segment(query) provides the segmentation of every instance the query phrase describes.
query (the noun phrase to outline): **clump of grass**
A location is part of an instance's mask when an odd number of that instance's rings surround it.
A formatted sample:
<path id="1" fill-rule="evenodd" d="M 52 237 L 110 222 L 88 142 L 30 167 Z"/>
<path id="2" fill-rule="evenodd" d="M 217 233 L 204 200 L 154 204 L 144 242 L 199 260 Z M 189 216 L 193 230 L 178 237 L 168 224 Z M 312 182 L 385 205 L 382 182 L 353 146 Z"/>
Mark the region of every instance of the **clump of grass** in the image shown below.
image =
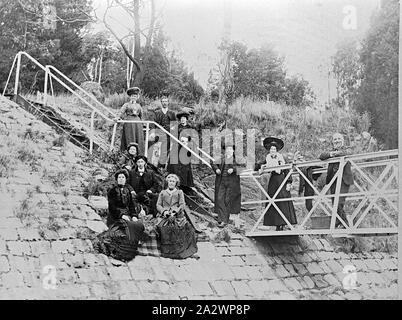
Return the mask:
<path id="1" fill-rule="evenodd" d="M 62 193 L 63 196 L 68 197 L 70 193 L 69 189 L 68 188 L 64 188 L 61 193 Z"/>
<path id="2" fill-rule="evenodd" d="M 83 196 L 87 198 L 92 195 L 97 196 L 106 196 L 108 191 L 114 184 L 115 183 L 113 177 L 109 177 L 109 178 L 101 182 L 98 181 L 92 177 L 91 177 L 89 182 L 87 186 L 85 187 L 83 192 Z"/>
<path id="3" fill-rule="evenodd" d="M 52 141 L 52 145 L 55 147 L 64 147 L 66 145 L 67 139 L 66 135 L 64 134 L 61 135 L 57 137 Z"/>
<path id="4" fill-rule="evenodd" d="M 12 164 L 13 162 L 12 158 L 9 155 L 5 154 L 0 154 L 0 177 L 4 177 L 6 178 L 10 176 L 13 170 Z"/>
<path id="5" fill-rule="evenodd" d="M 227 228 L 223 228 L 225 229 L 220 230 L 215 236 L 212 240 L 214 242 L 220 242 L 224 241 L 226 242 L 230 242 L 231 238 L 229 231 Z"/>
<path id="6" fill-rule="evenodd" d="M 54 214 L 50 214 L 49 217 L 48 223 L 44 226 L 49 230 L 54 231 L 56 232 L 61 229 L 61 227 L 59 223 L 57 221 Z"/>
<path id="7" fill-rule="evenodd" d="M 22 200 L 19 206 L 15 209 L 14 210 L 14 215 L 26 226 L 31 226 L 34 219 L 35 220 L 36 219 L 35 214 L 28 196 L 28 197 Z"/>
<path id="8" fill-rule="evenodd" d="M 113 94 L 108 96 L 105 100 L 104 104 L 109 107 L 116 110 L 121 108 L 123 104 L 129 101 L 129 98 L 126 93 L 115 93 Z"/>

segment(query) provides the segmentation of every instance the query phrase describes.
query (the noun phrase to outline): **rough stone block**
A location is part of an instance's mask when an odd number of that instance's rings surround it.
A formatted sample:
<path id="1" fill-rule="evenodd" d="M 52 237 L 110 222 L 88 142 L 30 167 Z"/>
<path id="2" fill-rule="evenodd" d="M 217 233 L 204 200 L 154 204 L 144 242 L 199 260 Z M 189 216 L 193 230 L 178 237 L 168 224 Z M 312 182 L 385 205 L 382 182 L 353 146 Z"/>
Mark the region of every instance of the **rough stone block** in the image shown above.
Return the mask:
<path id="1" fill-rule="evenodd" d="M 267 280 L 252 280 L 250 281 L 249 281 L 248 285 L 251 289 L 253 292 L 253 296 L 256 297 L 261 297 L 265 296 L 265 295 L 268 290 L 268 284 Z"/>
<path id="2" fill-rule="evenodd" d="M 277 276 L 272 268 L 268 266 L 266 266 L 261 268 L 262 277 L 265 279 L 276 279 L 277 277 Z"/>
<path id="3" fill-rule="evenodd" d="M 276 275 L 277 273 L 278 277 L 282 278 L 289 277 L 290 275 L 290 274 L 285 268 L 283 265 L 278 265 L 274 268 Z"/>
<path id="4" fill-rule="evenodd" d="M 126 280 L 128 280 L 132 278 L 129 268 L 125 267 L 121 266 L 123 267 L 111 267 L 107 268 L 107 271 L 110 277 L 113 281 Z"/>
<path id="5" fill-rule="evenodd" d="M 315 262 L 311 262 L 306 265 L 307 270 L 312 274 L 314 275 L 319 274 L 323 274 L 324 272 L 320 266 Z"/>
<path id="6" fill-rule="evenodd" d="M 310 276 L 305 276 L 301 279 L 305 282 L 301 284 L 307 289 L 313 289 L 315 286 L 315 284 L 313 280 Z"/>
<path id="7" fill-rule="evenodd" d="M 247 266 L 243 267 L 247 273 L 249 277 L 249 279 L 256 280 L 261 280 L 263 279 L 263 275 L 261 271 L 261 267 L 257 266 Z"/>
<path id="8" fill-rule="evenodd" d="M 233 287 L 229 281 L 215 281 L 210 284 L 218 296 L 233 296 L 236 294 Z"/>
<path id="9" fill-rule="evenodd" d="M 231 281 L 231 283 L 235 291 L 236 295 L 241 296 L 253 296 L 254 294 L 253 292 L 246 281 L 242 280 L 244 281 Z"/>
<path id="10" fill-rule="evenodd" d="M 322 275 L 315 275 L 311 277 L 315 284 L 318 288 L 323 288 L 328 286 L 328 283 L 323 279 Z"/>
<path id="11" fill-rule="evenodd" d="M 242 258 L 244 261 L 246 265 L 257 266 L 264 266 L 268 263 L 259 255 L 245 255 L 247 256 L 243 256 Z"/>
<path id="12" fill-rule="evenodd" d="M 192 281 L 191 284 L 191 288 L 193 292 L 194 295 L 205 296 L 212 295 L 214 294 L 212 289 L 208 281 L 200 281 L 196 280 L 198 281 Z"/>
<path id="13" fill-rule="evenodd" d="M 366 262 L 365 263 L 368 269 L 374 271 L 381 271 L 382 269 L 378 263 L 377 264 L 376 260 L 372 259 L 368 259 L 364 261 Z"/>
<path id="14" fill-rule="evenodd" d="M 293 277 L 289 278 L 287 278 L 283 280 L 285 286 L 291 290 L 295 291 L 302 290 L 303 288 L 302 284 L 300 282 L 297 278 Z"/>
<path id="15" fill-rule="evenodd" d="M 8 260 L 6 256 L 0 256 L 0 272 L 8 272 L 10 270 L 10 266 Z"/>
<path id="16" fill-rule="evenodd" d="M 224 256 L 223 261 L 230 266 L 244 266 L 244 262 L 243 259 L 238 256 L 232 256 L 230 257 L 225 257 Z"/>
<path id="17" fill-rule="evenodd" d="M 21 287 L 25 287 L 25 285 L 23 277 L 21 273 L 12 271 L 13 272 L 3 273 L 0 276 L 0 277 L 3 287 L 8 288 Z"/>
<path id="18" fill-rule="evenodd" d="M 230 269 L 229 266 L 223 263 L 211 263 L 211 269 L 212 269 L 214 273 L 215 279 L 220 280 L 232 280 L 235 278 L 233 273 Z"/>
<path id="19" fill-rule="evenodd" d="M 29 244 L 29 242 L 25 241 L 7 241 L 7 246 L 11 254 L 16 255 L 29 255 L 31 254 L 31 250 Z"/>
<path id="20" fill-rule="evenodd" d="M 130 265 L 129 264 L 129 268 L 132 276 L 132 279 L 137 280 L 148 280 L 154 279 L 154 272 L 151 267 L 151 266 L 146 267 L 140 266 L 135 267 Z"/>
<path id="21" fill-rule="evenodd" d="M 51 249 L 50 244 L 50 242 L 46 241 L 33 241 L 29 243 L 31 249 L 32 255 L 38 257 L 42 254 L 50 253 Z"/>
<path id="22" fill-rule="evenodd" d="M 284 284 L 282 280 L 278 279 L 273 279 L 275 280 L 267 280 L 267 289 L 269 292 L 273 292 L 288 291 L 288 290 Z"/>
<path id="23" fill-rule="evenodd" d="M 76 271 L 78 275 L 80 281 L 86 283 L 90 282 L 103 281 L 107 281 L 108 279 L 104 270 L 94 267 L 96 268 L 86 269 L 77 269 Z"/>
<path id="24" fill-rule="evenodd" d="M 244 266 L 232 266 L 230 268 L 234 275 L 234 278 L 237 280 L 244 280 L 249 279 L 249 276 L 247 272 L 246 271 Z"/>
<path id="25" fill-rule="evenodd" d="M 291 277 L 294 277 L 299 275 L 298 273 L 292 264 L 283 264 L 284 268 L 288 271 Z"/>
<path id="26" fill-rule="evenodd" d="M 326 282 L 332 286 L 336 286 L 336 287 L 341 285 L 341 283 L 334 275 L 330 274 L 327 274 L 323 276 L 323 278 Z"/>
<path id="27" fill-rule="evenodd" d="M 74 269 L 64 269 L 60 270 L 57 270 L 56 276 L 59 284 L 73 284 L 77 282 L 78 280 L 77 274 L 74 271 Z"/>
<path id="28" fill-rule="evenodd" d="M 343 268 L 343 266 L 338 262 L 334 260 L 329 260 L 325 262 L 326 264 L 332 271 L 334 273 L 342 272 Z"/>
<path id="29" fill-rule="evenodd" d="M 298 276 L 302 276 L 308 273 L 308 271 L 304 265 L 300 263 L 295 263 L 297 264 L 293 264 L 292 266 L 296 272 Z"/>
<path id="30" fill-rule="evenodd" d="M 73 244 L 71 240 L 59 240 L 55 241 L 52 241 L 51 243 L 51 247 L 54 253 L 74 253 L 75 251 L 74 245 Z"/>

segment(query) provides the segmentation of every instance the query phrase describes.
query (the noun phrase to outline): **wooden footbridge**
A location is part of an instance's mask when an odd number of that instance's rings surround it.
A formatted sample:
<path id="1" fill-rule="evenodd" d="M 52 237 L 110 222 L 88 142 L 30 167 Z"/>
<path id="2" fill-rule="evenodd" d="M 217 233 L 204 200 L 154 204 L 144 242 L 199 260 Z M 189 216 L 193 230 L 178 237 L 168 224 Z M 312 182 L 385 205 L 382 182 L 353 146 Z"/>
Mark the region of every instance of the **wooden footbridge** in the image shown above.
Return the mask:
<path id="1" fill-rule="evenodd" d="M 262 196 L 258 199 L 242 202 L 242 205 L 251 205 L 260 204 L 266 207 L 261 209 L 258 220 L 247 235 L 251 237 L 291 235 L 326 234 L 336 236 L 392 235 L 398 233 L 397 225 L 398 217 L 398 150 L 385 151 L 347 156 L 324 161 L 320 160 L 289 164 L 264 170 L 261 174 L 251 171 L 246 171 L 241 174 L 242 179 L 249 179 L 259 187 Z M 323 167 L 323 169 L 313 169 L 313 174 L 325 174 L 327 165 L 332 162 L 339 162 L 339 168 L 332 180 L 320 190 L 305 176 L 305 169 L 309 167 Z M 269 196 L 261 181 L 262 175 L 267 175 L 278 169 L 289 171 L 281 186 L 273 196 Z M 280 231 L 262 225 L 263 218 L 272 205 L 287 224 L 286 230 Z M 278 206 L 280 201 L 293 201 L 298 219 L 298 224 L 292 226 Z M 349 161 L 355 181 L 348 193 L 341 193 L 341 178 L 344 166 Z M 314 196 L 301 196 L 295 193 L 299 179 L 304 179 L 313 190 Z M 287 180 L 291 176 L 293 177 L 292 198 L 278 198 L 279 189 L 284 187 Z M 337 212 L 340 197 L 345 197 L 345 209 L 347 220 L 341 219 Z M 313 205 L 309 212 L 305 207 L 306 199 L 312 199 Z M 331 186 L 335 186 L 335 194 L 329 192 Z M 341 222 L 340 226 L 335 227 L 337 218 Z"/>

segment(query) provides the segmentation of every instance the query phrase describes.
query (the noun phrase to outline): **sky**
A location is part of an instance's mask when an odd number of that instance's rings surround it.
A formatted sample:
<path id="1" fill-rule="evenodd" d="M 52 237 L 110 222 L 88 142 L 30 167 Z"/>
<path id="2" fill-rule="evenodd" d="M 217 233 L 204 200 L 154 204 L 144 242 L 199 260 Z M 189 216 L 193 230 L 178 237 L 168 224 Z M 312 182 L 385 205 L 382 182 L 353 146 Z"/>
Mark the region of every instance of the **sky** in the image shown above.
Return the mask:
<path id="1" fill-rule="evenodd" d="M 170 41 L 169 47 L 181 57 L 200 83 L 205 89 L 210 70 L 218 63 L 220 58 L 218 46 L 223 38 L 225 1 L 231 15 L 231 40 L 243 42 L 249 48 L 257 48 L 267 43 L 273 44 L 276 51 L 285 58 L 285 67 L 289 75 L 301 75 L 310 83 L 320 102 L 326 102 L 329 94 L 332 99 L 336 94 L 335 81 L 328 73 L 331 57 L 336 51 L 337 45 L 346 39 L 363 37 L 368 29 L 371 15 L 379 6 L 379 0 L 155 0 L 159 19 L 165 33 Z M 129 20 L 122 10 L 111 10 L 110 23 L 119 34 L 124 35 L 127 31 L 124 22 Z M 105 7 L 105 0 L 93 0 L 98 15 L 102 13 Z M 142 23 L 146 26 L 146 9 Z"/>

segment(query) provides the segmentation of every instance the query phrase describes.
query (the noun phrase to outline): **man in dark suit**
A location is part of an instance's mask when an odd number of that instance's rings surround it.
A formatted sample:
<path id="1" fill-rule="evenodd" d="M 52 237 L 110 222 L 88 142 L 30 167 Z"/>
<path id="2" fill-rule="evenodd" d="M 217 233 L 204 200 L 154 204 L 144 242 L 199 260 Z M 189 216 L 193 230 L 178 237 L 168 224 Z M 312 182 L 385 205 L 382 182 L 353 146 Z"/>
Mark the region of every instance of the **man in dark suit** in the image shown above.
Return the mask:
<path id="1" fill-rule="evenodd" d="M 331 151 L 322 153 L 319 158 L 322 160 L 326 160 L 330 158 L 341 157 L 351 154 L 351 151 L 344 146 L 344 139 L 343 135 L 339 133 L 335 133 L 332 138 L 333 148 Z M 351 169 L 351 164 L 348 160 L 344 167 L 342 175 L 342 179 L 340 191 L 341 194 L 348 193 L 350 187 L 354 182 L 353 175 Z M 326 180 L 326 184 L 330 183 L 330 182 L 339 169 L 339 162 L 333 162 L 328 165 Z M 344 206 L 346 197 L 340 197 L 337 210 L 339 217 L 347 223 L 346 216 L 344 210 Z M 336 190 L 337 180 L 335 179 L 334 183 L 330 187 L 330 193 L 334 194 Z M 336 219 L 336 227 L 342 224 L 339 219 Z M 332 203 L 334 202 L 334 198 L 332 198 Z"/>
<path id="2" fill-rule="evenodd" d="M 136 168 L 129 172 L 129 177 L 128 182 L 134 190 L 135 196 L 137 201 L 141 204 L 147 206 L 149 210 L 148 214 L 156 215 L 156 204 L 159 192 L 161 187 L 153 171 L 147 169 L 147 157 L 140 155 L 135 158 Z"/>
<path id="3" fill-rule="evenodd" d="M 161 100 L 161 108 L 158 108 L 154 113 L 153 121 L 157 123 L 163 127 L 166 131 L 176 136 L 178 135 L 174 132 L 171 132 L 171 122 L 176 121 L 176 116 L 175 112 L 169 109 L 169 93 L 165 90 L 161 95 L 160 102 Z M 153 135 L 150 136 L 150 140 L 154 139 L 154 142 L 160 141 L 162 142 L 160 158 L 160 165 L 163 166 L 165 165 L 170 148 L 170 136 L 163 132 L 160 132 L 162 139 L 158 136 L 155 140 Z M 149 127 L 152 129 L 160 129 L 154 125 Z"/>

